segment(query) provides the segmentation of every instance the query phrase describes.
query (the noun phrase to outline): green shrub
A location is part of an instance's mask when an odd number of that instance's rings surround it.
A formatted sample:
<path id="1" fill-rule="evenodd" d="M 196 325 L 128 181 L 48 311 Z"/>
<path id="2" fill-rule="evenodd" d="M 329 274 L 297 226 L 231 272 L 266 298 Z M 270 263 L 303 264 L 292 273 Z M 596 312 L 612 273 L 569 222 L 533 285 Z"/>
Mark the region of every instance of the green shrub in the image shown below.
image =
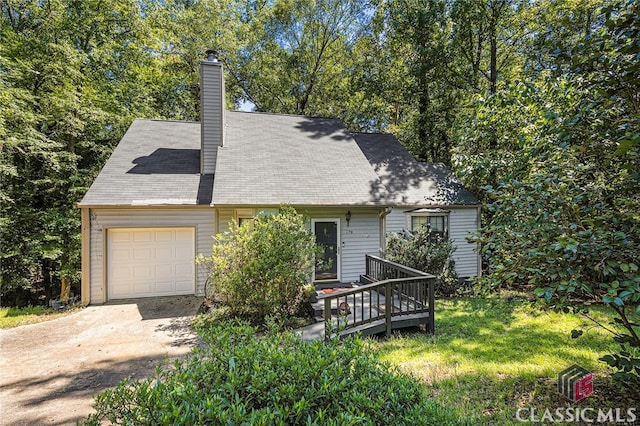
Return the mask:
<path id="1" fill-rule="evenodd" d="M 386 259 L 438 276 L 439 280 L 436 289 L 436 294 L 440 296 L 451 296 L 456 294 L 460 288 L 459 281 L 455 268 L 455 264 L 451 256 L 456 249 L 450 240 L 444 239 L 437 233 L 431 232 L 430 226 L 422 226 L 416 232 L 402 234 L 388 233 L 385 254 Z"/>
<path id="2" fill-rule="evenodd" d="M 242 322 L 234 321 L 222 325 L 199 330 L 211 349 L 206 352 L 198 352 L 181 362 L 176 362 L 172 370 L 159 370 L 156 376 L 142 381 L 123 381 L 114 389 L 105 391 L 96 398 L 96 413 L 88 418 L 87 424 L 96 425 L 105 420 L 114 424 L 240 424 L 263 425 L 283 424 L 340 425 L 358 424 L 437 425 L 461 424 L 455 415 L 425 397 L 420 385 L 416 380 L 378 361 L 362 339 L 353 338 L 325 343 L 320 341 L 305 342 L 292 333 L 282 334 L 269 333 L 261 337 L 256 336 L 256 329 Z"/>
<path id="3" fill-rule="evenodd" d="M 280 314 L 293 315 L 299 311 L 303 302 L 307 301 L 312 289 L 308 284 L 308 279 L 311 275 L 316 248 L 314 235 L 307 229 L 305 218 L 290 207 L 283 207 L 277 214 L 269 216 L 260 216 L 240 226 L 231 225 L 231 232 L 216 235 L 211 257 L 199 257 L 198 262 L 209 270 L 212 284 L 211 295 L 213 299 L 227 306 L 233 316 L 239 316 L 261 321 L 268 315 Z"/>

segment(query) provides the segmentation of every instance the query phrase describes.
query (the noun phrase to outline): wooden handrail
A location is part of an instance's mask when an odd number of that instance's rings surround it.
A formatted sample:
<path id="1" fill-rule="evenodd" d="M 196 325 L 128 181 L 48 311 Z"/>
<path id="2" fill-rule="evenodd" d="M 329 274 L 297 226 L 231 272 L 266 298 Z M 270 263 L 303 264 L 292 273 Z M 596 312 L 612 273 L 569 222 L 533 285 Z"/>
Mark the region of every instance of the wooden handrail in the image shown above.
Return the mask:
<path id="1" fill-rule="evenodd" d="M 364 256 L 368 267 L 368 260 L 371 259 L 383 264 L 393 267 L 398 270 L 409 274 L 415 276 L 434 276 L 430 274 L 395 262 L 387 260 L 377 256 L 368 254 Z"/>
<path id="2" fill-rule="evenodd" d="M 387 336 L 390 336 L 395 321 L 401 321 L 404 326 L 413 321 L 412 325 L 422 324 L 426 323 L 429 331 L 434 332 L 434 297 L 436 276 L 371 255 L 366 255 L 366 269 L 370 279 L 378 281 L 334 293 L 319 295 L 318 299 L 324 301 L 325 337 L 328 338 L 329 325 L 332 320 L 332 302 L 336 300 L 335 307 L 339 317 L 344 318 L 343 331 L 360 327 L 375 327 L 379 330 L 382 319 Z M 378 279 L 389 275 L 396 276 L 393 278 Z M 384 300 L 381 304 L 381 296 Z M 377 304 L 373 303 L 376 298 Z"/>
<path id="3" fill-rule="evenodd" d="M 369 284 L 363 285 L 356 287 L 329 294 L 323 294 L 317 296 L 318 300 L 321 300 L 329 298 L 335 298 L 349 295 L 357 293 L 385 285 L 386 283 L 407 282 L 416 281 L 425 279 L 436 278 L 434 275 L 428 274 L 423 275 L 425 276 L 388 279 L 374 282 Z"/>

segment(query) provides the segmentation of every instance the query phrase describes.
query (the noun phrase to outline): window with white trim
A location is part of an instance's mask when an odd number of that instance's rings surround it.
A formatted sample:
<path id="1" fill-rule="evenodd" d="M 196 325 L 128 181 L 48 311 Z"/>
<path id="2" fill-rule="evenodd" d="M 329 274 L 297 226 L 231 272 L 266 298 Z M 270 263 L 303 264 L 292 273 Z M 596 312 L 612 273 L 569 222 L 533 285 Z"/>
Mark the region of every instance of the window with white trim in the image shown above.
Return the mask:
<path id="1" fill-rule="evenodd" d="M 423 226 L 429 226 L 433 233 L 437 233 L 443 238 L 448 238 L 448 220 L 449 212 L 442 209 L 417 209 L 415 210 L 406 212 L 407 218 L 407 229 L 412 232 L 417 230 Z"/>

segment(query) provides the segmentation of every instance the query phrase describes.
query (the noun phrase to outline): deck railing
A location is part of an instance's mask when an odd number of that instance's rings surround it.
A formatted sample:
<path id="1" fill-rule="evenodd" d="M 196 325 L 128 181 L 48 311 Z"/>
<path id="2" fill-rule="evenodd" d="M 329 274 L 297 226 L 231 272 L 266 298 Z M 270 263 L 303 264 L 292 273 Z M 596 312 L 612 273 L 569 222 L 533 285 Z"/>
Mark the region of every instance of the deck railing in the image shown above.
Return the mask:
<path id="1" fill-rule="evenodd" d="M 433 332 L 435 327 L 434 316 L 434 296 L 436 276 L 370 255 L 366 255 L 366 279 L 374 282 L 350 289 L 319 296 L 324 302 L 325 335 L 328 339 L 335 330 L 342 335 L 361 330 L 371 334 L 383 332 L 389 337 L 393 329 L 421 324 L 426 324 L 428 331 Z"/>
<path id="2" fill-rule="evenodd" d="M 423 276 L 431 276 L 430 274 L 413 268 L 372 255 L 365 255 L 365 277 L 373 281 L 379 281 L 394 278 L 401 278 Z"/>

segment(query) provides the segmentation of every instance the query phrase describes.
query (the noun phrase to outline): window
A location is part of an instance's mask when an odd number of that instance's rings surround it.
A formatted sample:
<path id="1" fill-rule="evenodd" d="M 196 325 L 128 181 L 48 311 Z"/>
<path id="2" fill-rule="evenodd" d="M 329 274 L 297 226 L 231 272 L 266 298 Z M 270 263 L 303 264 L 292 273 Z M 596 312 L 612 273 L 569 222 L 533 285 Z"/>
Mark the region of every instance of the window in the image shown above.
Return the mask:
<path id="1" fill-rule="evenodd" d="M 242 226 L 245 223 L 252 223 L 255 216 L 255 210 L 253 209 L 241 208 L 243 209 L 235 209 L 234 214 L 235 218 L 237 222 L 238 226 Z"/>
<path id="2" fill-rule="evenodd" d="M 254 219 L 255 218 L 249 217 L 239 217 L 238 220 L 238 225 L 241 226 L 245 223 L 252 223 Z"/>
<path id="3" fill-rule="evenodd" d="M 237 220 L 238 226 L 241 226 L 245 223 L 252 223 L 255 217 L 268 216 L 274 215 L 278 213 L 278 209 L 249 209 L 244 208 L 240 209 L 235 209 L 234 214 Z"/>
<path id="4" fill-rule="evenodd" d="M 433 232 L 439 234 L 442 238 L 446 238 L 448 235 L 448 211 L 441 209 L 417 209 L 415 210 L 406 212 L 407 218 L 407 228 L 412 232 L 417 230 L 422 226 L 429 226 Z"/>

